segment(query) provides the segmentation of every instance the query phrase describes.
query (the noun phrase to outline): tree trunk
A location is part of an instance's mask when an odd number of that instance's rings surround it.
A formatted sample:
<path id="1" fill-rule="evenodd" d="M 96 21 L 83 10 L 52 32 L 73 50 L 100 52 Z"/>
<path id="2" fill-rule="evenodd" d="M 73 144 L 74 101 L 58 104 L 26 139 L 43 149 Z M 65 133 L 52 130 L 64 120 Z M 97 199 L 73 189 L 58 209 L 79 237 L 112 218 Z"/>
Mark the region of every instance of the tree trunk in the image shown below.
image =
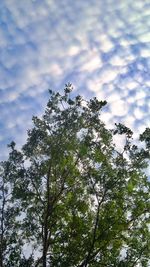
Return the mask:
<path id="1" fill-rule="evenodd" d="M 44 227 L 43 244 L 43 266 L 41 267 L 46 267 L 47 265 L 47 252 L 48 246 L 47 242 L 48 236 L 48 221 L 50 213 L 50 188 L 49 184 L 50 186 L 50 182 L 51 166 L 51 161 L 50 163 L 47 175 L 47 183 L 46 187 L 47 195 L 47 206 L 45 210 L 44 223 Z"/>
<path id="2" fill-rule="evenodd" d="M 48 235 L 47 222 L 47 216 L 48 218 L 47 214 L 45 218 L 44 232 L 43 247 L 43 267 L 46 267 L 47 266 L 47 262 L 46 258 L 47 254 L 47 239 Z"/>
<path id="3" fill-rule="evenodd" d="M 3 260 L 2 249 L 0 247 L 0 267 L 3 267 Z"/>

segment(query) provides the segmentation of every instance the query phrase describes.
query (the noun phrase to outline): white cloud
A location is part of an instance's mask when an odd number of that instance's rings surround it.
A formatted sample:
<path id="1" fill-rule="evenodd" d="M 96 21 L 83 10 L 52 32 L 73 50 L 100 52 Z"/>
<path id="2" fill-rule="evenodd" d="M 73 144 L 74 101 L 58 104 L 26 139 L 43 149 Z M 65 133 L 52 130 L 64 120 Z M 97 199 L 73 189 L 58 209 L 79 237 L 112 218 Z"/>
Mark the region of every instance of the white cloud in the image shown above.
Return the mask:
<path id="1" fill-rule="evenodd" d="M 113 81 L 117 76 L 117 74 L 118 74 L 116 69 L 109 66 L 107 67 L 106 67 L 101 71 L 99 76 L 101 84 L 109 83 Z"/>
<path id="2" fill-rule="evenodd" d="M 131 79 L 129 82 L 127 80 L 126 85 L 129 90 L 132 90 L 136 88 L 137 87 L 137 83 Z"/>
<path id="3" fill-rule="evenodd" d="M 150 34 L 148 30 L 147 32 L 146 32 L 142 34 L 141 35 L 140 37 L 139 35 L 139 39 L 141 42 L 148 43 L 150 42 Z"/>
<path id="4" fill-rule="evenodd" d="M 147 47 L 147 49 L 142 49 L 141 52 L 141 57 L 147 57 L 145 58 L 150 57 L 150 51 Z M 150 43 L 150 40 L 149 41 Z"/>
<path id="5" fill-rule="evenodd" d="M 103 52 L 107 52 L 111 50 L 114 46 L 110 39 L 109 38 L 106 34 L 101 34 L 99 38 L 100 38 L 100 48 Z"/>
<path id="6" fill-rule="evenodd" d="M 80 50 L 79 46 L 76 46 L 74 45 L 70 47 L 69 52 L 68 51 L 69 56 L 73 56 L 77 55 L 80 51 Z"/>
<path id="7" fill-rule="evenodd" d="M 116 116 L 120 116 L 118 117 L 122 116 L 126 116 L 128 113 L 128 105 L 125 101 L 121 100 L 117 100 L 119 101 L 116 101 L 112 103 L 110 103 L 110 109 L 113 115 Z"/>
<path id="8" fill-rule="evenodd" d="M 81 70 L 84 71 L 89 72 L 93 72 L 93 71 L 101 68 L 102 66 L 102 62 L 98 53 L 94 51 L 93 51 L 89 53 L 86 58 L 86 62 L 81 66 Z"/>
<path id="9" fill-rule="evenodd" d="M 134 113 L 135 118 L 139 120 L 143 118 L 144 117 L 144 113 L 141 109 L 137 108 L 135 108 Z"/>
<path id="10" fill-rule="evenodd" d="M 121 58 L 120 56 L 116 55 L 111 59 L 110 63 L 114 66 L 125 66 L 126 64 L 126 62 L 124 58 L 123 57 Z"/>

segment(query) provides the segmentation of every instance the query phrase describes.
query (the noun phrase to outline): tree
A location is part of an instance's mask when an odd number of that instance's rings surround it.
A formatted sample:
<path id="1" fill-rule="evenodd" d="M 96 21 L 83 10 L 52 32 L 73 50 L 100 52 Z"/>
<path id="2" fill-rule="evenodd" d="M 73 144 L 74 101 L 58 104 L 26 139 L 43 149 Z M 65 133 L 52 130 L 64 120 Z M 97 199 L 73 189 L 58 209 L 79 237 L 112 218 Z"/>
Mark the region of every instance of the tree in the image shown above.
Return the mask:
<path id="1" fill-rule="evenodd" d="M 22 154 L 15 149 L 15 144 L 13 141 L 9 146 L 12 150 L 9 155 L 9 161 L 1 162 L 0 169 L 0 199 L 1 203 L 0 208 L 0 266 L 2 267 L 9 266 L 7 267 L 26 266 L 24 262 L 29 262 L 30 258 L 26 259 L 23 255 L 21 249 L 22 244 L 23 246 L 22 240 L 19 235 L 20 235 L 20 228 L 21 226 L 19 218 L 21 212 L 19 200 L 15 197 L 15 192 L 20 189 L 17 184 L 17 180 L 18 174 L 21 178 L 21 166 L 23 163 L 23 159 Z M 19 195 L 19 190 L 18 193 Z"/>
<path id="2" fill-rule="evenodd" d="M 101 120 L 100 115 L 102 108 L 106 105 L 106 101 L 99 101 L 96 97 L 86 102 L 81 96 L 71 97 L 72 85 L 67 83 L 63 95 L 50 91 L 50 97 L 44 114 L 41 118 L 33 117 L 34 127 L 28 131 L 28 138 L 26 143 L 19 152 L 16 148 L 14 141 L 10 145 L 10 152 L 8 160 L 2 163 L 1 179 L 2 183 L 0 190 L 1 200 L 1 267 L 10 265 L 10 257 L 12 262 L 11 266 L 58 267 L 85 267 L 110 266 L 119 267 L 148 266 L 149 262 L 150 243 L 149 222 L 149 214 L 150 206 L 149 197 L 150 183 L 146 174 L 150 156 L 150 129 L 148 128 L 139 137 L 139 142 L 146 142 L 139 146 L 134 143 L 132 130 L 121 124 L 116 124 L 114 130 L 109 130 Z M 114 135 L 122 135 L 124 143 L 121 151 L 117 151 L 113 139 Z M 10 194 L 8 198 L 13 211 L 9 219 L 12 222 L 7 225 L 3 210 L 9 210 L 9 202 L 7 205 L 5 195 Z M 32 252 L 28 259 L 24 254 L 24 247 L 27 243 Z M 11 247 L 18 248 L 17 256 L 10 256 L 9 252 Z M 8 228 L 9 237 L 5 249 L 3 245 L 7 235 L 3 228 Z M 11 238 L 15 235 L 15 240 Z"/>

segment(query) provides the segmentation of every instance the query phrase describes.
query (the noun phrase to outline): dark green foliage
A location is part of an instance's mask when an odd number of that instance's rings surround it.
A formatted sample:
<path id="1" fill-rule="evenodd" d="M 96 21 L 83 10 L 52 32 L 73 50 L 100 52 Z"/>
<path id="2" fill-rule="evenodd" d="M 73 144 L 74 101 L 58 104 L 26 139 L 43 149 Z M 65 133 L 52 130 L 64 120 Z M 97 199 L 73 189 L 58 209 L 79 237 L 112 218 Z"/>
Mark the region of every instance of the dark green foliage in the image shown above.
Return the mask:
<path id="1" fill-rule="evenodd" d="M 150 156 L 149 151 L 150 129 L 148 128 L 140 136 L 139 141 L 146 141 L 143 147 L 134 144 L 132 131 L 127 127 L 119 123 L 114 130 L 108 130 L 100 118 L 101 109 L 107 103 L 94 98 L 89 101 L 84 100 L 81 96 L 71 97 L 72 85 L 68 83 L 64 90 L 64 96 L 50 90 L 50 96 L 45 113 L 42 118 L 33 117 L 34 127 L 28 131 L 28 139 L 21 151 L 17 151 L 14 142 L 9 145 L 10 151 L 8 160 L 1 163 L 1 185 L 0 189 L 1 211 L 0 225 L 1 237 L 1 259 L 0 266 L 49 267 L 84 267 L 88 266 L 93 267 L 102 266 L 111 267 L 119 267 L 148 266 L 150 248 L 149 215 L 150 206 L 149 197 L 150 183 L 144 171 L 148 166 Z M 124 144 L 121 152 L 116 149 L 113 139 L 115 134 L 124 136 Z M 28 245 L 32 255 L 27 259 L 24 250 L 24 245 Z"/>

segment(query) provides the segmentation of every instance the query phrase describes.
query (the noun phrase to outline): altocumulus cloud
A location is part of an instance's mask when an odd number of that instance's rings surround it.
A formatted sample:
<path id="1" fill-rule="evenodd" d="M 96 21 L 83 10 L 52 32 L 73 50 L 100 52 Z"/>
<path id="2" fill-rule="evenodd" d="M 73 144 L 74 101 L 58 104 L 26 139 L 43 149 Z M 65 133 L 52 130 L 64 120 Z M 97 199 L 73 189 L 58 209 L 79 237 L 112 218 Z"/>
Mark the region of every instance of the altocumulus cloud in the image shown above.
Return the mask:
<path id="1" fill-rule="evenodd" d="M 109 102 L 103 117 L 109 126 L 115 121 L 119 120 L 138 132 L 143 130 L 150 122 L 150 31 L 150 0 L 122 1 L 110 0 L 89 0 L 85 1 L 57 0 L 24 0 L 20 1 L 16 0 L 0 0 L 0 111 L 0 144 L 3 152 L 0 158 L 4 158 L 7 152 L 6 145 L 13 139 L 21 145 L 24 141 L 26 137 L 26 131 L 31 125 L 31 119 L 32 115 L 40 115 L 45 104 L 48 99 L 47 88 L 61 90 L 66 82 L 72 82 L 76 90 L 88 98 L 95 95 L 100 99 L 105 99 Z"/>

